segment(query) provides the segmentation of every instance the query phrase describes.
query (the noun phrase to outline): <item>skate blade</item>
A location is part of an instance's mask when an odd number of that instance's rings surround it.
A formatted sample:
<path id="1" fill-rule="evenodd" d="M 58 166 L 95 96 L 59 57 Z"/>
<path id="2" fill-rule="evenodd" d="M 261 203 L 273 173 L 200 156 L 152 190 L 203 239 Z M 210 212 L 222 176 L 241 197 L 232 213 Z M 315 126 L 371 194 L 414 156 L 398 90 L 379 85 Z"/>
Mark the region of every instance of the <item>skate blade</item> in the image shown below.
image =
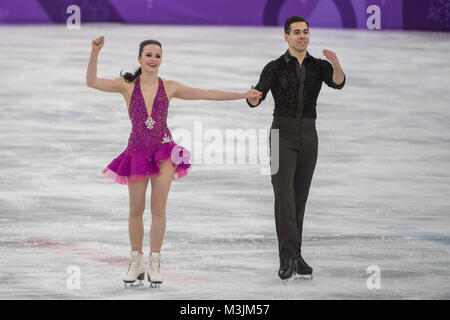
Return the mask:
<path id="1" fill-rule="evenodd" d="M 161 281 L 152 281 L 149 274 L 147 274 L 147 279 L 150 284 L 149 283 L 149 288 L 159 288 L 161 283 L 163 282 Z"/>
<path id="2" fill-rule="evenodd" d="M 124 287 L 126 288 L 139 287 L 145 285 L 142 282 L 142 280 L 139 280 L 139 281 L 137 284 L 136 281 L 132 282 L 128 281 L 124 281 Z"/>
<path id="3" fill-rule="evenodd" d="M 145 273 L 141 273 L 137 278 L 137 279 L 133 281 L 129 281 L 123 280 L 125 285 L 126 288 L 128 284 L 129 287 L 137 287 L 142 286 L 144 285 L 142 281 L 144 280 Z M 137 284 L 136 281 L 139 281 Z"/>
<path id="4" fill-rule="evenodd" d="M 160 284 L 163 282 L 150 282 L 149 287 L 152 288 L 160 288 Z"/>
<path id="5" fill-rule="evenodd" d="M 313 279 L 313 275 L 312 274 L 308 275 L 294 274 L 294 278 L 300 280 L 311 280 Z"/>
<path id="6" fill-rule="evenodd" d="M 281 280 L 281 281 L 283 285 L 287 285 L 293 281 L 294 277 L 290 277 L 292 278 L 282 279 Z"/>

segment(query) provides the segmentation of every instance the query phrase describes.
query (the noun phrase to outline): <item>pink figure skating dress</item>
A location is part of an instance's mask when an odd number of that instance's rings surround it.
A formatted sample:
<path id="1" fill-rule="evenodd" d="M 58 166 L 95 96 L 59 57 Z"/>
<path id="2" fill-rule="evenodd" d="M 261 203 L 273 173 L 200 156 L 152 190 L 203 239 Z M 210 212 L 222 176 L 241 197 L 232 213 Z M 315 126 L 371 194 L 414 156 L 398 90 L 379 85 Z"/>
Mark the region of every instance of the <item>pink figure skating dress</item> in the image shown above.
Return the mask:
<path id="1" fill-rule="evenodd" d="M 130 184 L 137 180 L 145 180 L 147 176 L 157 174 L 160 170 L 158 161 L 164 159 L 171 158 L 175 171 L 173 181 L 186 175 L 191 166 L 190 162 L 190 152 L 181 146 L 174 143 L 166 122 L 168 113 L 169 102 L 164 87 L 163 81 L 158 76 L 158 87 L 151 112 L 150 117 L 148 115 L 145 103 L 140 86 L 140 75 L 135 79 L 135 85 L 133 91 L 128 112 L 132 125 L 132 130 L 128 142 L 128 147 L 101 172 L 116 182 L 122 184 Z"/>

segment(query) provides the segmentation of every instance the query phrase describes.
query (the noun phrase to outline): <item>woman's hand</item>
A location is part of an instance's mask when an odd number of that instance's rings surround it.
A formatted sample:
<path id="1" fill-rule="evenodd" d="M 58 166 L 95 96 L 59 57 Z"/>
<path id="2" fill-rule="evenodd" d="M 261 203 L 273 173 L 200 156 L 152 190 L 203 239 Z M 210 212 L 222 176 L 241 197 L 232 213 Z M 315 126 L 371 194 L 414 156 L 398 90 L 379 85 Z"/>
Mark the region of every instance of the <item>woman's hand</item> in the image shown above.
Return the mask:
<path id="1" fill-rule="evenodd" d="M 104 36 L 102 36 L 92 41 L 92 51 L 97 52 L 99 52 L 103 46 L 104 44 Z"/>
<path id="2" fill-rule="evenodd" d="M 246 99 L 248 99 L 249 103 L 253 105 L 257 105 L 261 97 L 262 97 L 262 93 L 254 88 L 254 86 L 252 85 L 250 90 L 248 91 L 244 94 Z"/>
<path id="3" fill-rule="evenodd" d="M 92 41 L 92 49 L 86 75 L 86 82 L 87 86 L 101 91 L 108 92 L 119 92 L 125 94 L 126 92 L 126 81 L 122 77 L 111 79 L 97 78 L 97 66 L 98 54 L 104 44 L 104 37 L 102 36 Z"/>

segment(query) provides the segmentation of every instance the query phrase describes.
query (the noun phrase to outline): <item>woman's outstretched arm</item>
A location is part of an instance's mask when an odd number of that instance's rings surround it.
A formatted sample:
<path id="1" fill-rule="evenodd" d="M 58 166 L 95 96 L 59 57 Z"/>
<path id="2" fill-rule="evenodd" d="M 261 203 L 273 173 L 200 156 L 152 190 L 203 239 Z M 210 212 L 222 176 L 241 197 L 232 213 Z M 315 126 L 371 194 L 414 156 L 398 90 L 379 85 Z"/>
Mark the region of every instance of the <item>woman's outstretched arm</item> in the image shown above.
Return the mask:
<path id="1" fill-rule="evenodd" d="M 228 100 L 249 99 L 261 97 L 261 92 L 254 89 L 250 89 L 249 91 L 241 93 L 237 92 L 231 92 L 216 90 L 207 90 L 189 87 L 175 81 L 168 80 L 166 82 L 166 86 L 169 92 L 170 97 L 173 97 L 186 100 L 210 100 L 223 101 Z"/>
<path id="2" fill-rule="evenodd" d="M 100 51 L 104 44 L 104 38 L 103 36 L 92 41 L 92 49 L 86 75 L 86 82 L 87 86 L 95 89 L 107 92 L 122 92 L 124 89 L 124 79 L 122 78 L 111 79 L 97 78 L 97 66 L 98 56 Z"/>

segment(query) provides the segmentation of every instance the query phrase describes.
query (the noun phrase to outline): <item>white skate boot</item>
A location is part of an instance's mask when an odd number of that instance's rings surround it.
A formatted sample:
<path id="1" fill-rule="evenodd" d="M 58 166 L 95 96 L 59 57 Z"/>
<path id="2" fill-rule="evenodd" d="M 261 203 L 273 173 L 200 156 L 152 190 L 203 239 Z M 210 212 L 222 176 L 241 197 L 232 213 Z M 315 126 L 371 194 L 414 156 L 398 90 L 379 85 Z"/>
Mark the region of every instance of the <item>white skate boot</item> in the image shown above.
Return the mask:
<path id="1" fill-rule="evenodd" d="M 150 283 L 150 287 L 159 287 L 162 282 L 163 282 L 163 278 L 160 272 L 160 261 L 161 257 L 160 253 L 155 252 L 151 252 L 149 256 L 148 263 L 146 266 L 147 276 Z"/>
<path id="2" fill-rule="evenodd" d="M 128 269 L 123 275 L 123 280 L 125 285 L 130 284 L 131 286 L 135 286 L 134 283 L 139 280 L 138 286 L 142 285 L 142 280 L 144 280 L 145 274 L 145 265 L 143 257 L 143 254 L 136 251 L 131 251 L 130 256 L 130 260 L 129 264 Z"/>

